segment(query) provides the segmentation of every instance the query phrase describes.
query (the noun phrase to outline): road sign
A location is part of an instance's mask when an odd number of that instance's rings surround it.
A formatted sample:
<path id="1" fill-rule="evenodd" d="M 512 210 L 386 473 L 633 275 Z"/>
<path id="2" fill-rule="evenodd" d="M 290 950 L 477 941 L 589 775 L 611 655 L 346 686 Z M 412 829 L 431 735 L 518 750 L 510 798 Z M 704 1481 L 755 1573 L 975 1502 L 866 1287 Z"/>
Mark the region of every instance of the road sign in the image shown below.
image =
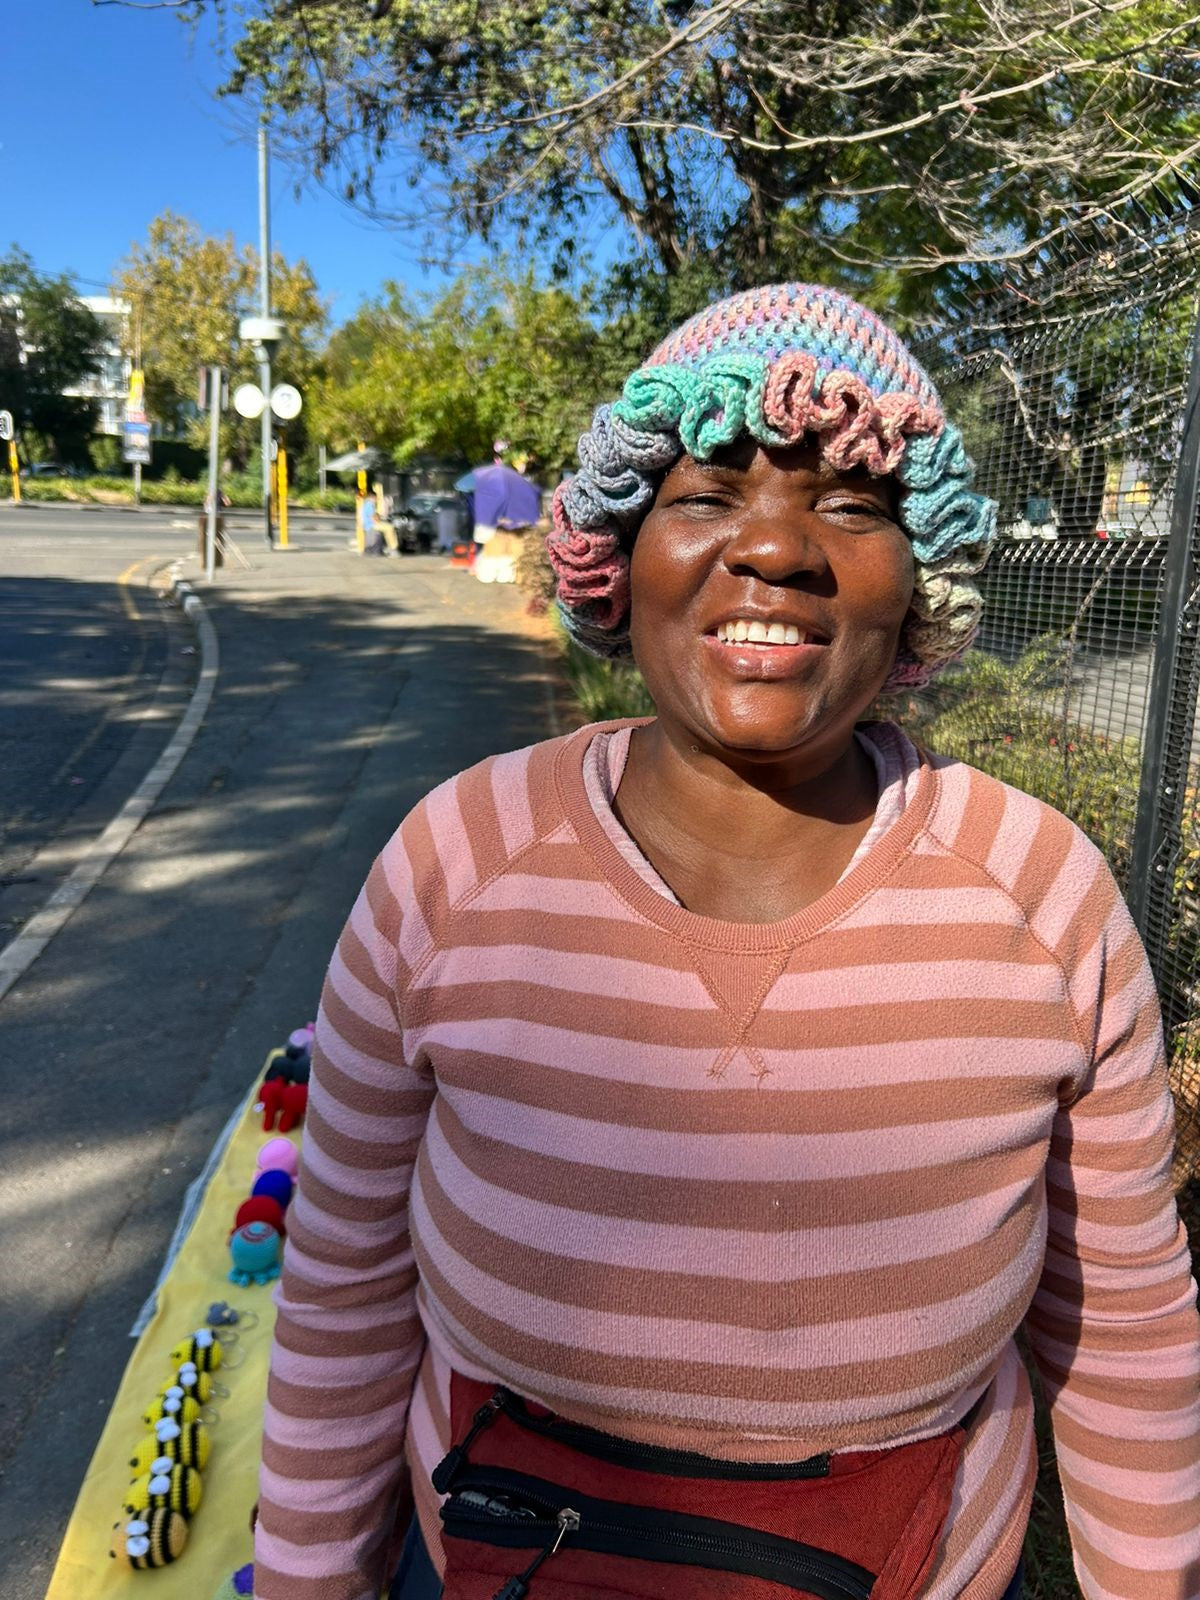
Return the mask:
<path id="1" fill-rule="evenodd" d="M 127 463 L 149 465 L 152 459 L 151 452 L 150 423 L 146 422 L 125 421 L 124 428 L 124 437 L 123 458 Z"/>
<path id="2" fill-rule="evenodd" d="M 0 414 L 0 441 L 7 442 L 12 441 L 14 437 L 14 424 L 12 414 L 4 409 Z"/>
<path id="3" fill-rule="evenodd" d="M 289 421 L 298 416 L 302 408 L 302 398 L 300 392 L 291 384 L 281 383 L 273 388 L 271 394 L 271 407 L 276 417 L 283 421 Z"/>
<path id="4" fill-rule="evenodd" d="M 252 419 L 261 416 L 266 404 L 266 400 L 261 389 L 253 383 L 242 383 L 233 393 L 233 407 L 241 417 Z"/>

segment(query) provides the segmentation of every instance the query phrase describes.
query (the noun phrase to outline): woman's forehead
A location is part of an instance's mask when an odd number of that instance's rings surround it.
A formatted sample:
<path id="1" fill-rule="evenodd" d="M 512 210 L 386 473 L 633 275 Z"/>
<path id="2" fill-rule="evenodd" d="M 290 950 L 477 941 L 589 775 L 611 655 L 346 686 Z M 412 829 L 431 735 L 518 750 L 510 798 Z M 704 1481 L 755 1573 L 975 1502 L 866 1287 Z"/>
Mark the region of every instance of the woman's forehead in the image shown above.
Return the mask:
<path id="1" fill-rule="evenodd" d="M 674 463 L 667 476 L 682 470 L 714 477 L 725 477 L 750 473 L 763 474 L 775 471 L 814 481 L 834 483 L 842 482 L 891 484 L 891 477 L 874 477 L 861 464 L 840 472 L 824 459 L 818 441 L 809 436 L 795 445 L 775 447 L 764 446 L 749 435 L 743 435 L 736 440 L 718 448 L 705 460 L 684 453 Z"/>

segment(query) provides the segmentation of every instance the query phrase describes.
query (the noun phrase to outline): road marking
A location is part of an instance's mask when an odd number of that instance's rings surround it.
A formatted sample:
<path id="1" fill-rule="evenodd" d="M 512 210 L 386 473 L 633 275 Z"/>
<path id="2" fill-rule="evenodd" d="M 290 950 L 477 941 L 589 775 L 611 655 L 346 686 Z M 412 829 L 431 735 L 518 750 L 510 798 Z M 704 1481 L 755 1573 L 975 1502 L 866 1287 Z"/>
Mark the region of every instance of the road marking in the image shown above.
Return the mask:
<path id="1" fill-rule="evenodd" d="M 171 779 L 194 740 L 212 699 L 219 667 L 219 648 L 216 633 L 198 595 L 176 577 L 172 585 L 185 613 L 196 630 L 201 650 L 200 674 L 188 706 L 167 746 L 116 816 L 87 848 L 71 873 L 0 953 L 0 1002 L 64 926 L 118 854 L 122 851 Z"/>
<path id="2" fill-rule="evenodd" d="M 161 561 L 165 558 L 150 556 L 132 562 L 118 577 L 116 581 L 122 605 L 129 620 L 141 623 L 142 617 L 129 586 L 133 576 L 141 567 L 153 561 Z"/>
<path id="3" fill-rule="evenodd" d="M 151 556 L 132 563 L 116 580 L 128 619 L 139 625 L 139 647 L 136 659 L 123 675 L 124 688 L 119 690 L 126 698 L 130 698 L 143 669 L 148 651 L 148 640 L 141 626 L 145 619 L 132 599 L 126 586 L 134 571 L 150 562 L 168 565 L 169 557 Z M 64 781 L 81 760 L 107 730 L 115 717 L 125 714 L 124 703 L 111 706 L 99 716 L 91 728 L 64 759 L 48 781 L 47 787 L 52 788 Z M 7 819 L 6 827 L 10 832 L 29 818 L 32 802 Z"/>

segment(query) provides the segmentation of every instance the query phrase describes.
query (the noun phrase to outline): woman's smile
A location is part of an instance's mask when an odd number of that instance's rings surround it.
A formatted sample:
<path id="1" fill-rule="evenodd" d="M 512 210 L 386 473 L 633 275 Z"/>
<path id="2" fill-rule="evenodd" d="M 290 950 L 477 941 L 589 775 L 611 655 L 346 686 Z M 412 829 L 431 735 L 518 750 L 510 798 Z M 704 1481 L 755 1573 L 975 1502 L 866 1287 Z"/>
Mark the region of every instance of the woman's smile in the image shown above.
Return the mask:
<path id="1" fill-rule="evenodd" d="M 808 672 L 828 648 L 829 640 L 818 631 L 805 628 L 794 622 L 741 616 L 718 624 L 717 629 L 702 633 L 703 647 L 709 651 L 716 667 L 739 681 L 776 681 Z"/>
<path id="2" fill-rule="evenodd" d="M 666 730 L 681 744 L 739 756 L 824 766 L 845 749 L 857 720 L 875 697 L 891 668 L 912 595 L 913 561 L 910 542 L 895 518 L 895 481 L 861 472 L 837 473 L 825 466 L 814 443 L 771 450 L 746 440 L 704 463 L 685 456 L 666 474 L 632 551 L 632 633 L 633 649 Z"/>

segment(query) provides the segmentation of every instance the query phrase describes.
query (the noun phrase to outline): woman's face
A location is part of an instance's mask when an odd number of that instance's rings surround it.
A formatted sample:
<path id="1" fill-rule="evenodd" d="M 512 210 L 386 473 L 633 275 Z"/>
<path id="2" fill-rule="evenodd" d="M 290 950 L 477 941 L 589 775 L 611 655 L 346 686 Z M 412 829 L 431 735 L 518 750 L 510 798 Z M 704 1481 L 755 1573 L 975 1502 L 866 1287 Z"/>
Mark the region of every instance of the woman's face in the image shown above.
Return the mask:
<path id="1" fill-rule="evenodd" d="M 752 763 L 796 761 L 815 774 L 847 748 L 855 722 L 876 696 L 893 664 L 913 591 L 914 565 L 909 540 L 897 522 L 895 479 L 870 477 L 864 470 L 841 475 L 823 465 L 815 444 L 768 450 L 747 438 L 701 463 L 685 455 L 669 470 L 639 531 L 632 553 L 632 641 L 634 653 L 668 736 L 728 759 Z"/>

